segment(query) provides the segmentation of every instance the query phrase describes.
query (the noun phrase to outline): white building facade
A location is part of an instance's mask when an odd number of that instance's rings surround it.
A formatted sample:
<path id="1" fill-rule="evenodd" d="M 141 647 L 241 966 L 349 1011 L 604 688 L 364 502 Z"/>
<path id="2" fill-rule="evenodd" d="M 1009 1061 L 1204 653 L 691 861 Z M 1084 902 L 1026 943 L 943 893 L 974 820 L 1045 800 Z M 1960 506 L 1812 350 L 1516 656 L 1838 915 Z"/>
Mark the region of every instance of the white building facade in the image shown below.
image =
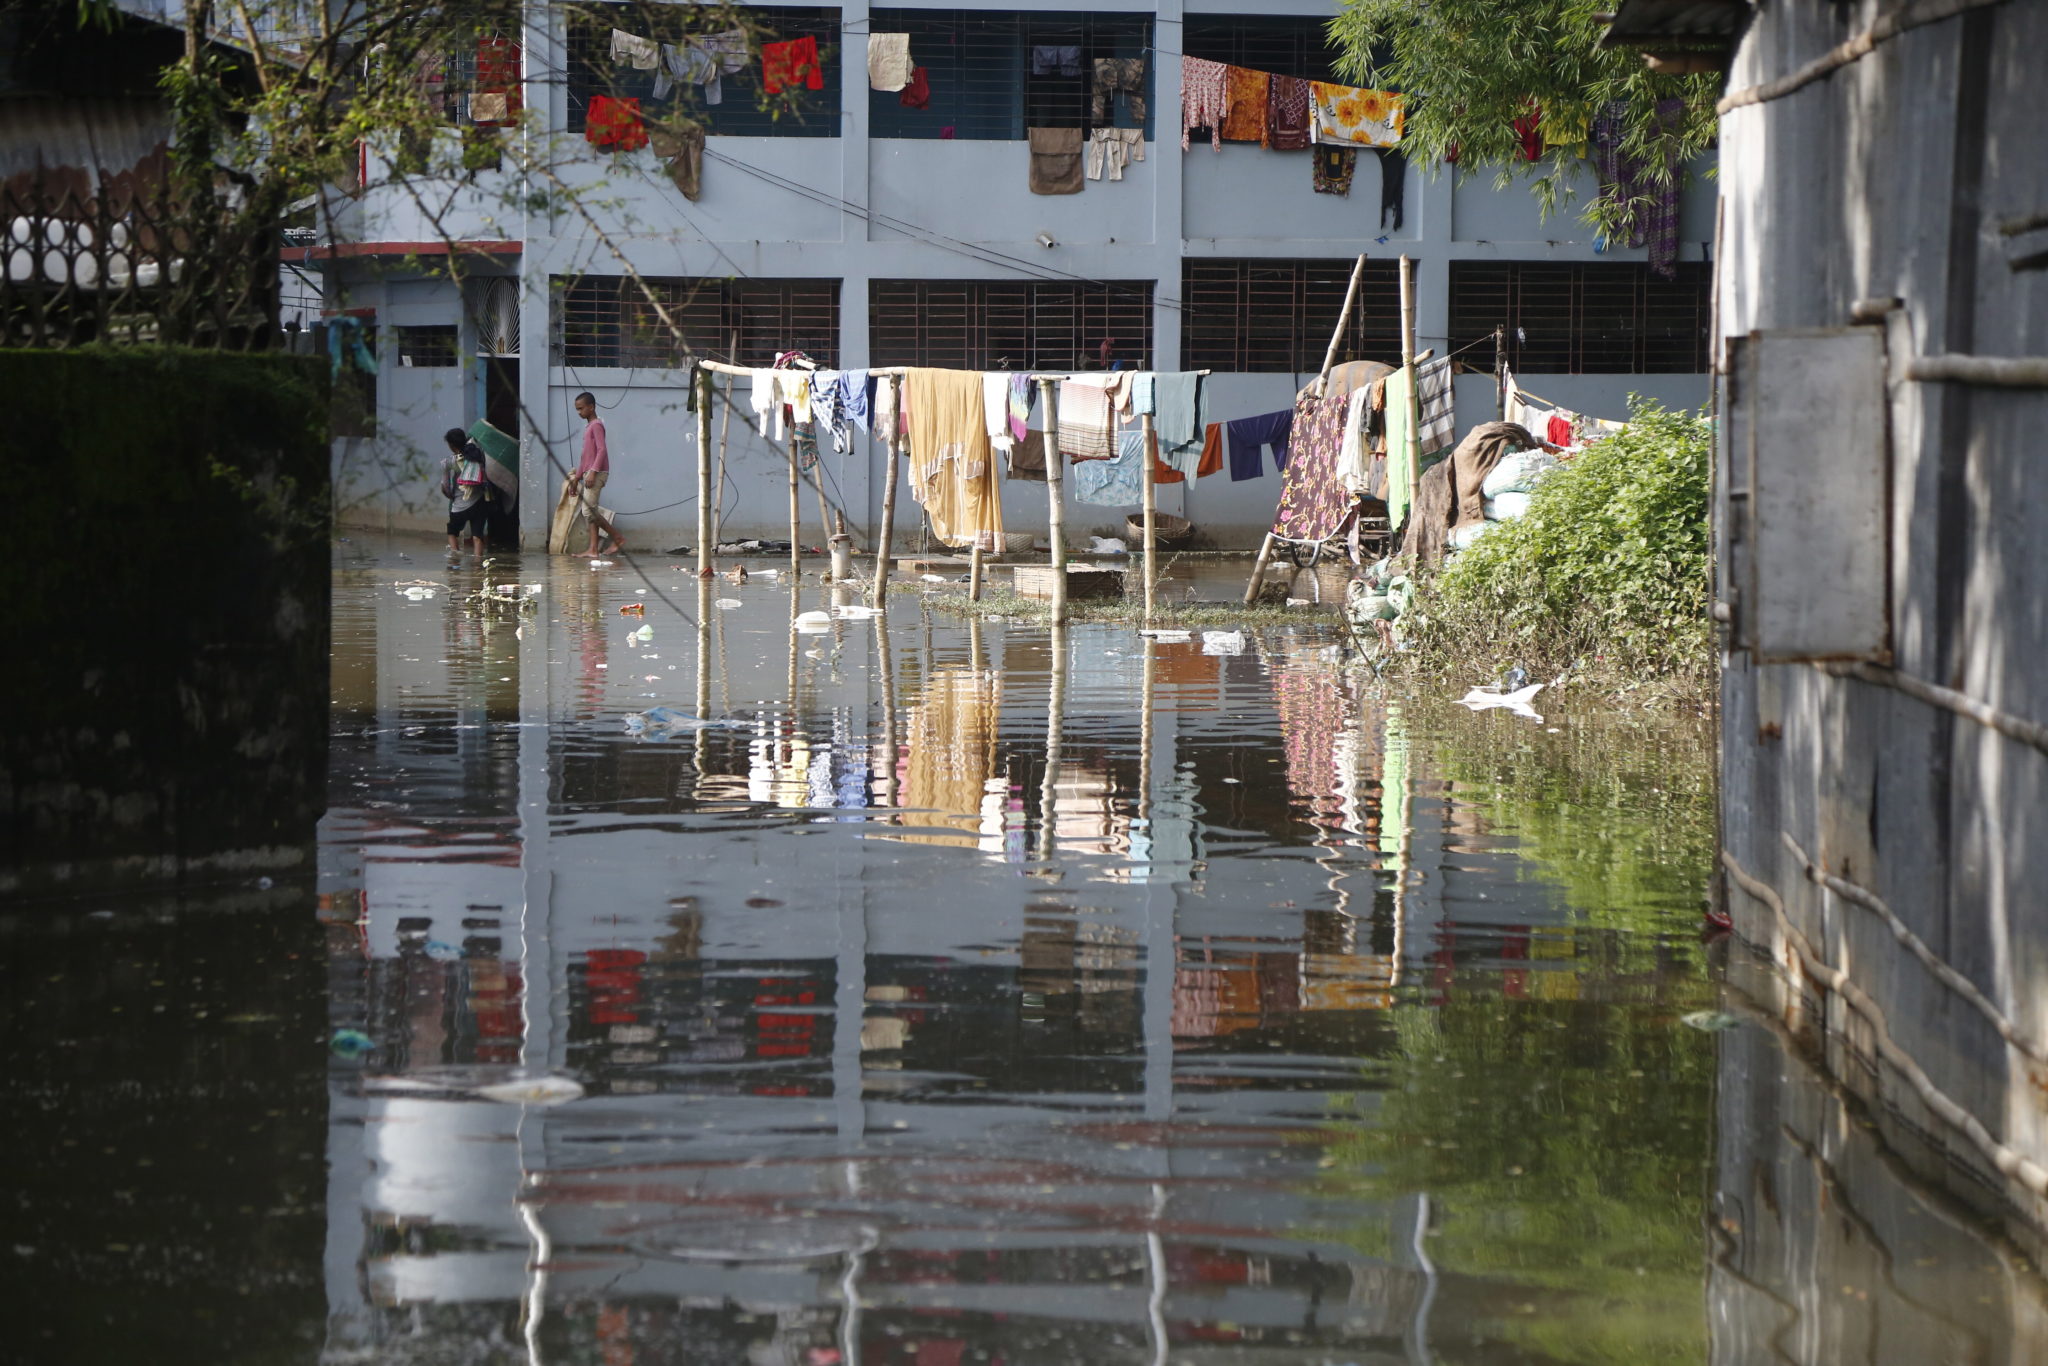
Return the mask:
<path id="1" fill-rule="evenodd" d="M 651 147 L 621 152 L 585 140 L 592 99 L 634 93 L 655 114 L 654 75 L 610 62 L 605 6 L 529 6 L 518 52 L 530 124 L 521 153 L 464 187 L 370 178 L 371 190 L 339 200 L 319 244 L 287 253 L 324 273 L 328 310 L 362 318 L 379 373 L 355 377 L 376 416 L 336 437 L 337 478 L 347 522 L 436 531 L 445 518 L 430 477 L 446 429 L 486 418 L 522 436 L 523 538 L 536 546 L 581 436 L 572 398 L 592 392 L 606 422 L 615 473 L 605 498 L 638 548 L 668 548 L 695 541 L 696 440 L 680 353 L 629 274 L 648 280 L 701 354 L 752 367 L 799 348 L 830 369 L 909 364 L 983 370 L 1206 369 L 1211 422 L 1280 411 L 1321 365 L 1355 256 L 1368 256 L 1361 302 L 1337 358 L 1399 360 L 1398 258 L 1415 259 L 1418 346 L 1457 354 L 1460 429 L 1496 417 L 1495 329 L 1524 387 L 1568 409 L 1619 418 L 1633 392 L 1685 407 L 1703 403 L 1713 185 L 1698 168 L 1682 200 L 1676 277 L 1651 273 L 1642 249 L 1599 245 L 1577 214 L 1596 184 L 1587 162 L 1579 200 L 1545 220 L 1526 188 L 1361 151 L 1348 195 L 1317 192 L 1313 153 L 1179 136 L 1182 55 L 1311 79 L 1337 79 L 1325 27 L 1337 6 L 1308 0 L 1261 6 L 1113 1 L 1085 11 L 1042 5 L 764 7 L 753 12 L 782 38 L 816 38 L 824 77 L 798 118 L 773 119 L 756 106 L 757 59 L 703 109 L 709 125 L 700 196 L 686 200 Z M 1092 58 L 1142 59 L 1145 110 L 1118 96 L 1099 122 L 1143 129 L 1143 159 L 1068 196 L 1033 193 L 1026 128 L 1091 126 Z M 751 431 L 742 379 L 733 416 L 713 412 L 721 540 L 788 535 L 787 455 Z M 1257 477 L 1216 476 L 1161 488 L 1160 508 L 1195 522 L 1200 546 L 1251 549 L 1270 523 L 1281 479 L 1269 462 Z M 860 433 L 847 453 L 823 449 L 817 484 L 865 549 L 880 518 L 882 449 Z M 932 94 L 923 109 L 869 86 L 867 50 L 874 33 L 906 33 Z M 1045 530 L 1044 484 L 1011 482 L 1003 492 L 1008 527 Z M 1123 510 L 1069 503 L 1069 538 L 1120 529 Z M 924 545 L 921 517 L 907 504 L 896 519 L 898 549 Z M 815 495 L 805 492 L 805 544 L 823 544 Z M 618 25 L 644 24 L 645 8 L 619 6 Z M 1075 48 L 1081 75 L 1057 54 Z"/>

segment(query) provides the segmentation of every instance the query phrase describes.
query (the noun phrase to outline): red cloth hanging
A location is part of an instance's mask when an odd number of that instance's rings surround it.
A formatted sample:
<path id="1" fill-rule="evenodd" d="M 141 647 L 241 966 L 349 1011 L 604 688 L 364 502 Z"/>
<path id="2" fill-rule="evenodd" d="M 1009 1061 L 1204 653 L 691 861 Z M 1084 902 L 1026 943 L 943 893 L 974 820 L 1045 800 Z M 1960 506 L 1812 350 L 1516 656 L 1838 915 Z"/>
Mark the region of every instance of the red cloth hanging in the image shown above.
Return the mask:
<path id="1" fill-rule="evenodd" d="M 778 93 L 785 88 L 801 85 L 812 90 L 821 90 L 824 84 L 815 37 L 806 36 L 789 41 L 763 44 L 761 48 L 763 67 L 763 88 L 768 94 Z"/>
<path id="2" fill-rule="evenodd" d="M 1520 155 L 1525 162 L 1533 162 L 1540 160 L 1544 153 L 1544 141 L 1539 130 L 1541 122 L 1540 109 L 1532 99 L 1528 104 L 1528 112 L 1512 121 L 1511 127 L 1520 145 Z"/>
<path id="3" fill-rule="evenodd" d="M 1550 444 L 1563 447 L 1574 445 L 1574 435 L 1572 423 L 1568 417 L 1558 414 L 1553 414 L 1548 418 L 1546 436 Z"/>
<path id="4" fill-rule="evenodd" d="M 619 151 L 631 151 L 646 147 L 648 140 L 637 97 L 594 96 L 589 103 L 586 124 L 586 139 L 593 145 L 610 147 Z"/>
<path id="5" fill-rule="evenodd" d="M 913 68 L 911 79 L 901 92 L 899 98 L 900 105 L 916 109 L 925 109 L 930 105 L 931 93 L 927 69 L 921 66 Z"/>
<path id="6" fill-rule="evenodd" d="M 521 112 L 521 48 L 517 42 L 506 38 L 493 37 L 478 39 L 476 54 L 476 85 L 472 103 L 473 122 L 479 126 L 504 126 L 517 122 Z M 487 110 L 488 116 L 477 116 L 475 111 L 481 106 Z"/>

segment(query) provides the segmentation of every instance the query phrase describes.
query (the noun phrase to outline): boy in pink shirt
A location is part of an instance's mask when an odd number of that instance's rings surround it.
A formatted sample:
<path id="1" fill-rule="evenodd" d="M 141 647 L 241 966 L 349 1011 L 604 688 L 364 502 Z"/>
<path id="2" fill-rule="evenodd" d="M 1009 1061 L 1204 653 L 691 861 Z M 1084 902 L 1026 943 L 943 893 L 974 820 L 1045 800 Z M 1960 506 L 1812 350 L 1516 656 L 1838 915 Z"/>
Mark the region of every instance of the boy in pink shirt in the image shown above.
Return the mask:
<path id="1" fill-rule="evenodd" d="M 582 514 L 589 524 L 589 543 L 586 551 L 576 553 L 583 557 L 594 557 L 602 553 L 618 553 L 625 548 L 622 537 L 600 508 L 598 495 L 608 481 L 610 471 L 608 447 L 603 421 L 597 417 L 594 396 L 587 391 L 576 395 L 574 402 L 576 413 L 587 423 L 579 465 L 570 477 L 571 486 L 578 492 Z M 600 532 L 611 544 L 600 548 Z"/>

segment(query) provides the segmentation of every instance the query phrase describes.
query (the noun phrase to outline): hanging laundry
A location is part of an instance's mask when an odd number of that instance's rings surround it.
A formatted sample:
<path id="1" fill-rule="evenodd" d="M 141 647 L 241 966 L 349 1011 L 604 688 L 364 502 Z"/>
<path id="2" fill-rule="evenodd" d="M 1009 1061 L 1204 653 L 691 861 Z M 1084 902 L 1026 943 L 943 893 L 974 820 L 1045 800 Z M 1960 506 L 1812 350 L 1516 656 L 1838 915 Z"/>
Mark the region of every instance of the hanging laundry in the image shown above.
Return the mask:
<path id="1" fill-rule="evenodd" d="M 476 52 L 476 92 L 470 97 L 471 121 L 480 127 L 515 123 L 521 114 L 521 47 L 516 41 L 500 37 L 478 38 Z"/>
<path id="2" fill-rule="evenodd" d="M 1205 429 L 1204 439 L 1196 470 L 1196 477 L 1204 478 L 1222 471 L 1224 461 L 1224 429 L 1221 423 L 1211 422 Z"/>
<path id="3" fill-rule="evenodd" d="M 1028 187 L 1033 194 L 1060 195 L 1080 193 L 1084 186 L 1082 155 L 1083 130 L 1077 127 L 1063 128 L 1027 128 L 1029 152 Z"/>
<path id="4" fill-rule="evenodd" d="M 1314 148 L 1312 160 L 1313 189 L 1315 193 L 1348 196 L 1355 171 L 1357 148 L 1318 146 Z"/>
<path id="5" fill-rule="evenodd" d="M 1199 460 L 1207 422 L 1205 385 L 1199 372 L 1163 372 L 1152 376 L 1156 405 L 1155 429 L 1163 462 L 1185 474 L 1193 472 Z"/>
<path id="6" fill-rule="evenodd" d="M 1421 363 L 1416 369 L 1416 388 L 1420 414 L 1418 449 L 1423 456 L 1453 445 L 1456 439 L 1456 425 L 1454 407 L 1453 367 L 1449 357 L 1437 357 Z"/>
<path id="7" fill-rule="evenodd" d="M 902 402 L 902 378 L 875 377 L 872 403 L 871 434 L 878 440 L 889 442 L 898 438 L 903 432 Z"/>
<path id="8" fill-rule="evenodd" d="M 1525 162 L 1535 162 L 1542 158 L 1544 151 L 1544 141 L 1540 129 L 1539 107 L 1533 99 L 1527 102 L 1526 112 L 1511 121 L 1511 128 L 1517 142 L 1520 157 Z"/>
<path id="9" fill-rule="evenodd" d="M 1654 162 L 1627 154 L 1621 149 L 1627 130 L 1627 101 L 1609 101 L 1591 123 L 1591 143 L 1603 198 L 1622 209 L 1622 239 L 1629 246 L 1648 246 L 1649 266 L 1654 273 L 1672 279 L 1678 252 L 1678 178 L 1675 156 L 1668 148 L 1683 113 L 1683 102 L 1676 99 L 1659 100 L 1654 111 L 1666 135 L 1664 156 Z M 1650 200 L 1647 211 L 1640 201 Z"/>
<path id="10" fill-rule="evenodd" d="M 1028 431 L 1011 446 L 1008 456 L 1007 478 L 1043 483 L 1047 481 L 1047 461 L 1044 432 Z"/>
<path id="11" fill-rule="evenodd" d="M 844 419 L 858 425 L 863 430 L 869 430 L 872 409 L 871 400 L 873 381 L 865 369 L 836 372 L 834 386 L 836 391 L 835 406 Z"/>
<path id="12" fill-rule="evenodd" d="M 1010 375 L 1003 372 L 989 372 L 982 375 L 982 393 L 985 425 L 992 450 L 999 454 L 1007 454 L 1013 444 L 1009 423 L 1009 401 Z"/>
<path id="13" fill-rule="evenodd" d="M 1347 396 L 1348 404 L 1341 433 L 1335 476 L 1338 484 L 1353 497 L 1368 495 L 1370 487 L 1365 431 L 1371 395 L 1369 386 L 1352 390 Z"/>
<path id="14" fill-rule="evenodd" d="M 1019 373 L 1011 375 L 1008 402 L 1008 418 L 1011 434 L 1014 440 L 1021 441 L 1027 437 L 1029 415 L 1033 406 L 1034 386 L 1028 374 Z"/>
<path id="15" fill-rule="evenodd" d="M 1283 472 L 1289 462 L 1291 436 L 1296 414 L 1294 409 L 1275 412 L 1226 422 L 1232 481 L 1236 482 L 1262 477 L 1264 449 L 1270 445 L 1274 451 L 1274 469 Z"/>
<path id="16" fill-rule="evenodd" d="M 1190 145 L 1189 133 L 1191 129 L 1205 127 L 1211 131 L 1212 146 L 1220 152 L 1222 123 L 1228 114 L 1228 67 L 1223 64 L 1190 57 L 1182 57 L 1182 121 L 1181 144 L 1184 152 Z"/>
<path id="17" fill-rule="evenodd" d="M 928 108 L 931 100 L 931 91 L 928 70 L 921 66 L 913 68 L 908 81 L 899 94 L 899 104 L 904 107 L 922 110 Z"/>
<path id="18" fill-rule="evenodd" d="M 1298 401 L 1283 485 L 1272 532 L 1285 540 L 1309 543 L 1320 542 L 1340 534 L 1352 518 L 1358 499 L 1338 482 L 1338 459 L 1343 425 L 1351 406 L 1351 394 L 1320 397 L 1305 396 Z"/>
<path id="19" fill-rule="evenodd" d="M 1406 174 L 1406 156 L 1397 148 L 1374 148 L 1380 164 L 1381 177 L 1380 227 L 1384 230 L 1397 231 L 1402 228 L 1404 217 Z"/>
<path id="20" fill-rule="evenodd" d="M 1398 529 L 1407 513 L 1410 500 L 1412 458 L 1409 436 L 1413 423 L 1413 412 L 1404 373 L 1398 371 L 1389 377 L 1384 391 L 1383 427 L 1386 443 L 1385 497 L 1389 510 L 1389 527 Z"/>
<path id="21" fill-rule="evenodd" d="M 721 73 L 727 75 L 736 74 L 747 69 L 749 62 L 749 49 L 746 31 L 740 27 L 715 33 L 694 35 L 688 40 L 695 46 L 710 54 L 718 61 Z"/>
<path id="22" fill-rule="evenodd" d="M 1398 93 L 1363 89 L 1321 82 L 1311 82 L 1311 99 L 1314 123 L 1314 139 L 1316 143 L 1359 146 L 1392 146 L 1399 143 L 1405 122 L 1405 97 Z"/>
<path id="23" fill-rule="evenodd" d="M 1226 97 L 1228 108 L 1220 133 L 1224 140 L 1260 142 L 1263 146 L 1268 141 L 1267 120 L 1271 80 L 1270 73 L 1230 65 L 1226 80 Z"/>
<path id="24" fill-rule="evenodd" d="M 1061 381 L 1058 388 L 1058 434 L 1060 454 L 1077 461 L 1109 458 L 1112 453 L 1110 430 L 1112 420 L 1106 376 L 1074 376 Z"/>
<path id="25" fill-rule="evenodd" d="M 689 84 L 703 87 L 703 100 L 708 105 L 722 103 L 722 72 L 717 58 L 712 54 L 689 43 L 680 45 L 662 44 L 662 65 L 657 74 L 653 90 L 654 99 L 666 98 L 677 84 Z"/>
<path id="26" fill-rule="evenodd" d="M 1093 64 L 1093 86 L 1092 99 L 1093 121 L 1097 125 L 1110 123 L 1116 94 L 1121 93 L 1127 97 L 1130 115 L 1135 123 L 1142 125 L 1146 118 L 1145 84 L 1146 58 L 1140 56 L 1128 58 L 1108 57 L 1096 58 Z"/>
<path id="27" fill-rule="evenodd" d="M 1546 438 L 1550 444 L 1560 446 L 1570 446 L 1575 444 L 1574 428 L 1571 417 L 1561 412 L 1553 412 L 1545 424 Z"/>
<path id="28" fill-rule="evenodd" d="M 1553 99 L 1539 101 L 1538 133 L 1547 150 L 1560 152 L 1567 156 L 1585 156 L 1590 134 L 1590 116 L 1583 108 Z"/>
<path id="29" fill-rule="evenodd" d="M 1106 166 L 1110 181 L 1120 181 L 1129 161 L 1145 161 L 1143 130 L 1138 128 L 1097 127 L 1090 131 L 1085 154 L 1086 179 L 1101 180 Z"/>
<path id="30" fill-rule="evenodd" d="M 611 148 L 616 151 L 634 151 L 646 146 L 648 139 L 637 97 L 594 96 L 590 101 L 586 117 L 586 140 L 593 145 Z"/>
<path id="31" fill-rule="evenodd" d="M 749 372 L 749 405 L 762 439 L 779 442 L 784 439 L 785 431 L 782 422 L 783 406 L 778 400 L 776 372 L 772 369 L 756 368 Z"/>
<path id="32" fill-rule="evenodd" d="M 1310 147 L 1312 139 L 1311 107 L 1312 97 L 1310 82 L 1299 78 L 1275 75 L 1270 79 L 1267 118 L 1267 134 L 1264 145 L 1275 150 L 1301 150 Z"/>
<path id="33" fill-rule="evenodd" d="M 900 91 L 910 82 L 914 68 L 910 53 L 910 35 L 906 33 L 873 33 L 869 36 L 868 59 L 870 89 L 886 92 Z"/>
<path id="34" fill-rule="evenodd" d="M 1002 548 L 1003 519 L 996 471 L 986 433 L 981 377 L 973 372 L 912 368 L 905 375 L 911 419 L 910 478 L 939 540 L 955 548 L 978 545 L 987 552 Z"/>
<path id="35" fill-rule="evenodd" d="M 822 90 L 824 83 L 815 37 L 807 35 L 793 40 L 762 44 L 762 88 L 769 94 L 778 93 L 784 89 L 802 86 L 811 90 Z"/>
<path id="36" fill-rule="evenodd" d="M 1101 506 L 1131 506 L 1143 502 L 1143 470 L 1141 462 L 1145 457 L 1144 433 L 1135 430 L 1120 433 L 1115 457 L 1088 461 L 1076 465 L 1072 472 L 1076 501 Z"/>
<path id="37" fill-rule="evenodd" d="M 686 199 L 694 202 L 701 196 L 701 180 L 706 133 L 702 125 L 690 125 L 677 129 L 657 125 L 648 131 L 648 143 L 655 156 L 665 164 L 671 180 Z"/>
<path id="38" fill-rule="evenodd" d="M 1034 76 L 1051 76 L 1078 77 L 1082 74 L 1081 61 L 1081 48 L 1077 45 L 1041 45 L 1032 46 L 1030 60 L 1030 74 Z"/>
<path id="39" fill-rule="evenodd" d="M 629 65 L 636 70 L 654 70 L 660 61 L 659 47 L 654 40 L 636 35 L 614 28 L 611 33 L 610 48 L 610 59 L 614 64 Z"/>

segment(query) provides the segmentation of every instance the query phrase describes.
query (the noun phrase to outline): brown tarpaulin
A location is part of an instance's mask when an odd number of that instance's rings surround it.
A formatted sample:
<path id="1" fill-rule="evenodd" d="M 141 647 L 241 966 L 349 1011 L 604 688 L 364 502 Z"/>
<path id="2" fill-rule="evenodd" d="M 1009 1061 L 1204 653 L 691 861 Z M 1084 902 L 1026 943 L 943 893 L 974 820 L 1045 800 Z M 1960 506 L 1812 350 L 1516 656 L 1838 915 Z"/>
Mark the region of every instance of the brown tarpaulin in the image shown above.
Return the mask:
<path id="1" fill-rule="evenodd" d="M 1449 456 L 1422 475 L 1415 505 L 1410 511 L 1402 551 L 1413 555 L 1419 563 L 1432 565 L 1442 561 L 1451 531 L 1484 520 L 1482 482 L 1508 453 L 1536 448 L 1540 443 L 1522 426 L 1505 422 L 1488 422 L 1472 429 Z"/>

